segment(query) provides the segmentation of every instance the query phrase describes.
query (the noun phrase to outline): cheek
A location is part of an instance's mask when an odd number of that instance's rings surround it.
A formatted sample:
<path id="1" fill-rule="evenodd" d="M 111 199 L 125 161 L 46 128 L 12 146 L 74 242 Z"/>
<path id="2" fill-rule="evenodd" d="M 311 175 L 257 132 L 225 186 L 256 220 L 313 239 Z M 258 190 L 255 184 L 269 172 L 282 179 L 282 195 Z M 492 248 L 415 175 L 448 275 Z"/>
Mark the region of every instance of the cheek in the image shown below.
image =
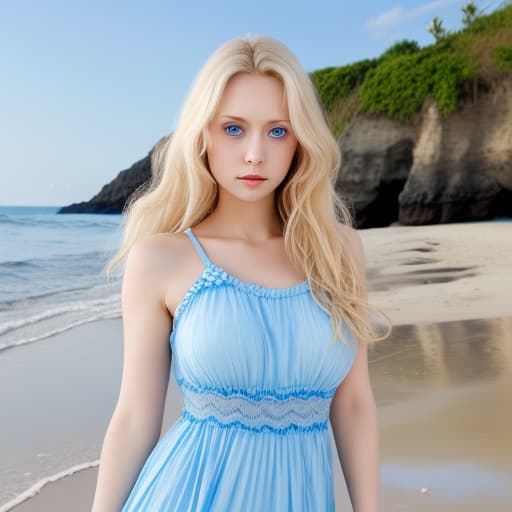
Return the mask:
<path id="1" fill-rule="evenodd" d="M 286 148 L 282 148 L 282 150 L 280 156 L 282 162 L 289 164 L 292 160 L 296 150 L 297 145 L 294 143 L 287 145 Z"/>
<path id="2" fill-rule="evenodd" d="M 222 144 L 217 141 L 210 143 L 207 148 L 208 157 L 211 165 L 218 165 L 217 163 L 223 161 L 226 157 L 227 152 L 225 148 Z"/>
<path id="3" fill-rule="evenodd" d="M 226 163 L 233 159 L 233 152 L 229 150 L 221 145 L 217 145 L 214 150 L 210 152 L 211 157 L 210 161 L 215 167 L 220 168 L 224 168 Z"/>
<path id="4" fill-rule="evenodd" d="M 208 161 L 211 174 L 218 180 L 222 181 L 223 177 L 228 175 L 233 172 L 233 169 L 236 168 L 236 154 L 231 146 L 231 149 L 228 144 L 217 143 L 207 148 Z"/>

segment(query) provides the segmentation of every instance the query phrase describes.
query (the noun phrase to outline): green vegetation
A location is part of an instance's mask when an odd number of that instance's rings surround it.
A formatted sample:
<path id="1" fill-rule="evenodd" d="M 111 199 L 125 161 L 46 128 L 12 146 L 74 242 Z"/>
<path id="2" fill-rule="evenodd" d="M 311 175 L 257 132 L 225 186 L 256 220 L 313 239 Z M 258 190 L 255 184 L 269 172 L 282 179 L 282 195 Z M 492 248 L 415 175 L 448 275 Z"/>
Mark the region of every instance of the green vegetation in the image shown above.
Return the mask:
<path id="1" fill-rule="evenodd" d="M 325 107 L 330 111 L 333 107 L 335 102 L 346 98 L 355 88 L 360 86 L 365 77 L 366 73 L 377 65 L 377 59 L 372 60 L 364 60 L 346 66 L 338 67 L 330 67 L 315 71 L 311 75 L 312 80 L 319 93 Z"/>
<path id="2" fill-rule="evenodd" d="M 387 60 L 404 55 L 409 55 L 414 54 L 420 51 L 420 48 L 417 42 L 413 40 L 409 40 L 405 39 L 394 44 L 382 54 L 378 60 L 380 64 L 381 63 Z"/>
<path id="3" fill-rule="evenodd" d="M 436 17 L 432 20 L 431 24 L 428 28 L 429 33 L 433 36 L 436 42 L 439 42 L 443 40 L 447 35 L 447 33 L 442 24 L 442 20 L 441 20 L 437 17 Z"/>
<path id="4" fill-rule="evenodd" d="M 512 71 L 512 46 L 498 46 L 492 51 L 492 56 L 498 68 L 507 71 Z"/>
<path id="5" fill-rule="evenodd" d="M 409 40 L 398 41 L 377 58 L 363 60 L 346 66 L 325 68 L 312 72 L 311 77 L 326 111 L 331 128 L 337 137 L 356 112 L 369 112 L 382 113 L 399 120 L 405 120 L 421 110 L 427 98 L 434 100 L 443 114 L 447 115 L 455 111 L 463 100 L 477 95 L 479 86 L 490 86 L 506 74 L 512 73 L 512 3 L 508 2 L 499 9 L 487 15 L 480 14 L 473 3 L 466 4 L 462 9 L 464 28 L 457 32 L 448 32 L 443 28 L 441 19 L 435 17 L 428 30 L 435 38 L 435 44 L 420 48 L 417 42 Z"/>
<path id="6" fill-rule="evenodd" d="M 465 27 L 471 27 L 476 19 L 477 19 L 478 14 L 478 10 L 475 4 L 471 2 L 463 7 L 461 9 L 464 15 L 462 22 Z"/>
<path id="7" fill-rule="evenodd" d="M 361 87 L 360 93 L 361 97 L 360 103 L 361 109 L 370 112 L 381 112 L 401 120 L 406 119 L 416 112 L 420 110 L 426 98 L 430 96 L 436 101 L 441 112 L 448 114 L 456 109 L 465 83 L 474 73 L 473 67 L 461 55 L 445 50 L 433 52 L 421 52 L 392 59 L 377 67 L 373 72 L 369 73 Z"/>

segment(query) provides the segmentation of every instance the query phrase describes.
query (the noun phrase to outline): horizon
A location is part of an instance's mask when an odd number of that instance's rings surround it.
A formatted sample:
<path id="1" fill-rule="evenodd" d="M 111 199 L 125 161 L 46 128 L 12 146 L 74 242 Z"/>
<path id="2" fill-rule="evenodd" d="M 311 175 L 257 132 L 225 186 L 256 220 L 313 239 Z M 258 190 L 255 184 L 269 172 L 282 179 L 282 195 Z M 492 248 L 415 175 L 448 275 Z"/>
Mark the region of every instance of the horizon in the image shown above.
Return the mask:
<path id="1" fill-rule="evenodd" d="M 0 134 L 3 145 L 0 154 L 0 175 L 9 186 L 0 191 L 0 204 L 6 207 L 58 207 L 89 200 L 121 172 L 145 156 L 161 137 L 172 132 L 183 101 L 197 73 L 214 50 L 225 41 L 241 35 L 265 34 L 276 38 L 289 47 L 307 72 L 331 66 L 340 66 L 368 58 L 375 58 L 396 42 L 403 39 L 416 40 L 421 48 L 434 42 L 426 27 L 435 16 L 440 16 L 446 29 L 452 31 L 462 28 L 461 7 L 469 2 L 462 0 L 447 0 L 398 2 L 385 0 L 376 5 L 368 1 L 348 6 L 322 1 L 298 13 L 291 2 L 276 5 L 264 0 L 248 14 L 244 8 L 221 2 L 191 6 L 153 0 L 143 6 L 135 3 L 101 5 L 97 0 L 84 6 L 58 0 L 44 6 L 32 0 L 0 7 L 0 40 L 4 49 L 0 65 L 4 75 L 10 78 L 10 89 L 0 96 Z M 480 11 L 492 12 L 502 1 L 475 2 Z"/>

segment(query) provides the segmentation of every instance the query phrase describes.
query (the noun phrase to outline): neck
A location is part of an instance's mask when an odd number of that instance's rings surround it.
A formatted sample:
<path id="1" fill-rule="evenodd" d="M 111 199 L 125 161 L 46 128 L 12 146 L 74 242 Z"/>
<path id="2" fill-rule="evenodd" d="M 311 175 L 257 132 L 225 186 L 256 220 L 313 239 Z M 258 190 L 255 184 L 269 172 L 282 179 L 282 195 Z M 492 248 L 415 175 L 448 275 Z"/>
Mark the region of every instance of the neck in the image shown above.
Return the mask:
<path id="1" fill-rule="evenodd" d="M 215 209 L 202 224 L 210 226 L 215 232 L 215 227 L 221 227 L 222 236 L 228 237 L 245 239 L 249 241 L 258 242 L 262 242 L 269 238 L 282 235 L 282 228 L 280 220 L 274 205 L 274 193 L 258 201 L 249 202 L 240 200 L 227 193 L 223 193 L 219 188 L 219 196 L 217 205 Z"/>

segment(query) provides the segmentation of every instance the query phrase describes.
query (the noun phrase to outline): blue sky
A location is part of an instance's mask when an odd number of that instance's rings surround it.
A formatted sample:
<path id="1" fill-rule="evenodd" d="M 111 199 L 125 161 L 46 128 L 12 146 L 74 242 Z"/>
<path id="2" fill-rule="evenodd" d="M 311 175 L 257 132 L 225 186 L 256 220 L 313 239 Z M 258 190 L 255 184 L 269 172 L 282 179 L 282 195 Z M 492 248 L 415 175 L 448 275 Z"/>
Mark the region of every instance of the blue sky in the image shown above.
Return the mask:
<path id="1" fill-rule="evenodd" d="M 0 0 L 0 180 L 0 205 L 62 205 L 89 199 L 122 170 L 146 155 L 157 140 L 173 130 L 181 105 L 196 74 L 210 54 L 223 42 L 237 36 L 263 34 L 278 38 L 290 48 L 307 71 L 377 56 L 399 39 L 415 39 L 422 46 L 433 42 L 426 28 L 434 16 L 439 16 L 448 30 L 460 29 L 464 0 L 406 1 L 394 0 L 342 2 L 318 0 L 301 5 L 297 0 L 217 1 L 80 1 Z M 475 2 L 480 9 L 492 10 L 501 2 Z"/>

